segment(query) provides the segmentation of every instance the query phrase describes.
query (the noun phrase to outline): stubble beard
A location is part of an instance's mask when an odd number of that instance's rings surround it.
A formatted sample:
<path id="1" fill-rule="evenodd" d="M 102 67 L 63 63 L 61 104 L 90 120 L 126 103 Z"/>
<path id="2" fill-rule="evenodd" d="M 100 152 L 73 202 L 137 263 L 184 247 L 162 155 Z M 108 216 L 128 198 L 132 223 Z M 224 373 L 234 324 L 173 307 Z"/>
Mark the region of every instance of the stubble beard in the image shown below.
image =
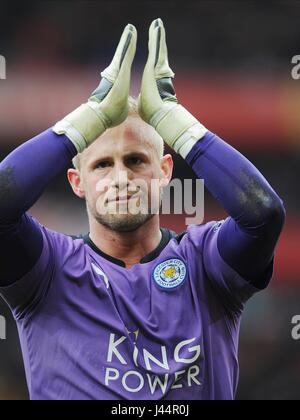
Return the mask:
<path id="1" fill-rule="evenodd" d="M 145 224 L 155 216 L 159 211 L 157 213 L 149 211 L 147 213 L 141 212 L 134 214 L 129 213 L 123 214 L 117 213 L 107 213 L 101 214 L 95 209 L 93 207 L 92 209 L 88 202 L 86 202 L 88 214 L 92 216 L 100 225 L 104 226 L 113 231 L 118 232 L 133 232 L 137 230 Z"/>
<path id="2" fill-rule="evenodd" d="M 113 231 L 118 232 L 133 232 L 137 230 L 146 223 L 154 217 L 154 214 L 142 214 L 140 213 L 136 215 L 126 214 L 127 215 L 114 214 L 108 214 L 104 215 L 94 214 L 94 217 L 97 222 Z"/>

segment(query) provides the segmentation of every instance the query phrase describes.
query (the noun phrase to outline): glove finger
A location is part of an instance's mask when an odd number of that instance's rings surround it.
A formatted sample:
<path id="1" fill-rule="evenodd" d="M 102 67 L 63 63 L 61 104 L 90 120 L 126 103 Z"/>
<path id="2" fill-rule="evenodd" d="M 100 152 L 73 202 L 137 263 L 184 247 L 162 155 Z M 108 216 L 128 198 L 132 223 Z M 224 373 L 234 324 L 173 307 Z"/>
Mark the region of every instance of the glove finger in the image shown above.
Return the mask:
<path id="1" fill-rule="evenodd" d="M 109 90 L 101 103 L 101 108 L 103 112 L 110 121 L 109 126 L 115 126 L 123 122 L 126 118 L 128 114 L 128 98 L 130 86 L 131 70 L 132 64 L 135 54 L 136 49 L 137 33 L 136 28 L 132 25 L 128 25 L 128 30 L 121 49 L 119 50 L 117 75 L 114 82 L 112 83 L 104 77 L 100 85 L 103 83 L 103 86 L 108 85 Z"/>
<path id="2" fill-rule="evenodd" d="M 112 61 L 110 65 L 101 73 L 101 76 L 112 82 L 113 84 L 118 76 L 119 71 L 127 56 L 133 60 L 135 52 L 136 40 L 136 29 L 133 25 L 129 24 L 125 27 L 123 32 L 119 43 Z"/>
<path id="3" fill-rule="evenodd" d="M 151 23 L 149 30 L 148 52 L 148 56 L 146 64 L 144 70 L 141 85 L 141 91 L 139 97 L 139 113 L 142 118 L 147 122 L 149 122 L 151 118 L 155 113 L 161 107 L 163 103 L 158 90 L 154 72 L 156 57 L 156 51 L 158 32 L 157 19 Z"/>
<path id="4" fill-rule="evenodd" d="M 99 102 L 103 101 L 108 94 L 112 88 L 120 72 L 120 68 L 125 68 L 123 67 L 128 66 L 130 70 L 135 53 L 136 49 L 137 32 L 135 27 L 129 23 L 124 30 L 119 43 L 113 59 L 109 67 L 108 67 L 101 73 L 102 79 L 97 89 L 93 93 L 90 98 L 90 100 Z"/>
<path id="5" fill-rule="evenodd" d="M 137 34 L 136 28 L 131 24 L 131 29 L 124 44 L 121 56 L 120 57 L 120 68 L 117 76 L 109 94 L 109 99 L 112 100 L 113 98 L 119 103 L 126 100 L 127 101 L 130 85 L 131 69 L 136 50 Z"/>
<path id="6" fill-rule="evenodd" d="M 155 75 L 156 79 L 165 78 L 172 78 L 175 76 L 169 65 L 168 56 L 168 51 L 166 41 L 166 34 L 165 29 L 163 23 L 161 19 L 157 19 L 155 23 L 155 28 L 157 32 L 156 43 L 155 66 Z"/>
<path id="7" fill-rule="evenodd" d="M 119 74 L 123 71 L 125 71 L 130 72 L 134 57 L 135 57 L 136 48 L 137 40 L 137 32 L 136 28 L 132 25 L 130 25 L 130 31 L 128 32 L 126 40 L 124 44 L 120 59 Z"/>
<path id="8" fill-rule="evenodd" d="M 151 24 L 149 30 L 148 53 L 148 57 L 147 64 L 153 67 L 154 68 L 156 63 L 157 57 L 157 48 L 159 33 L 158 28 L 158 19 L 155 19 Z"/>
<path id="9" fill-rule="evenodd" d="M 146 66 L 148 73 L 153 73 L 154 80 L 155 78 L 159 95 L 162 100 L 168 100 L 176 102 L 177 100 L 174 88 L 171 80 L 174 76 L 174 72 L 170 69 L 168 61 L 168 55 L 165 30 L 163 23 L 161 19 L 157 19 L 152 22 L 149 31 L 149 54 Z"/>

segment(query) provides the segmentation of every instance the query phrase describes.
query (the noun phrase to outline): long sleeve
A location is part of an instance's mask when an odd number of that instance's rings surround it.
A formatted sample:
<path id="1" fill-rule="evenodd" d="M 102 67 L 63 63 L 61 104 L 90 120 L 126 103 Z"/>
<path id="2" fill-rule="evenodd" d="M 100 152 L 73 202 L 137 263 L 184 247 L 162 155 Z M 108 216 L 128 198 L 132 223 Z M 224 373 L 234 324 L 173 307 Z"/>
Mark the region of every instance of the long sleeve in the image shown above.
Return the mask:
<path id="1" fill-rule="evenodd" d="M 282 201 L 259 171 L 241 154 L 213 133 L 209 132 L 191 150 L 186 159 L 198 177 L 204 180 L 206 186 L 211 193 L 220 203 L 230 216 L 220 227 L 217 242 L 218 249 L 225 262 L 248 281 L 259 288 L 264 288 L 269 279 L 270 265 L 273 260 L 275 247 L 283 227 L 285 219 L 285 211 Z"/>
<path id="2" fill-rule="evenodd" d="M 77 152 L 71 141 L 65 136 L 59 136 L 49 129 L 20 146 L 0 163 L 0 246 L 1 254 L 0 277 L 0 286 L 7 286 L 18 280 L 32 268 L 42 253 L 43 240 L 39 224 L 26 212 L 34 205 L 50 182 L 65 169 Z"/>

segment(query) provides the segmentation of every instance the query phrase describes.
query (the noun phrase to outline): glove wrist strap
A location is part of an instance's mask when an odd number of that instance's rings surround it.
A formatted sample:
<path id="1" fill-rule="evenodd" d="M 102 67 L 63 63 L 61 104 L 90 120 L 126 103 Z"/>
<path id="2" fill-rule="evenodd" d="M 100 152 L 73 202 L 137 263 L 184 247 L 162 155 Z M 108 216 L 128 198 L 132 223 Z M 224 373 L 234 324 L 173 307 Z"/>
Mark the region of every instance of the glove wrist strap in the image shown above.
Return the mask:
<path id="1" fill-rule="evenodd" d="M 69 114 L 62 120 L 57 123 L 53 128 L 54 132 L 59 135 L 64 134 L 72 141 L 79 153 L 80 153 L 97 139 L 106 129 L 109 125 L 109 121 L 102 112 L 97 102 L 89 101 L 79 107 Z"/>
<path id="2" fill-rule="evenodd" d="M 207 131 L 207 130 L 193 115 L 182 106 L 175 103 L 165 102 L 159 111 L 154 114 L 150 121 L 151 124 L 161 136 L 168 145 L 185 158 L 197 141 L 203 137 Z"/>

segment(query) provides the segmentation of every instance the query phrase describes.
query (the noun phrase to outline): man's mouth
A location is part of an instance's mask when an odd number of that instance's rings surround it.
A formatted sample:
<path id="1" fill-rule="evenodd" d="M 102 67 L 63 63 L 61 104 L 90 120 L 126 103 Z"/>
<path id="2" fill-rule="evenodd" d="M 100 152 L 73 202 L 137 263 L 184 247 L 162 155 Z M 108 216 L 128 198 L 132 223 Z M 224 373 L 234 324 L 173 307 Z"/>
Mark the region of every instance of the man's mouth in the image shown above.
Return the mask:
<path id="1" fill-rule="evenodd" d="M 132 195 L 122 196 L 114 197 L 110 199 L 107 199 L 107 203 L 115 202 L 122 203 L 126 203 L 133 199 L 135 199 L 139 198 L 139 196 L 138 194 L 134 194 Z"/>

